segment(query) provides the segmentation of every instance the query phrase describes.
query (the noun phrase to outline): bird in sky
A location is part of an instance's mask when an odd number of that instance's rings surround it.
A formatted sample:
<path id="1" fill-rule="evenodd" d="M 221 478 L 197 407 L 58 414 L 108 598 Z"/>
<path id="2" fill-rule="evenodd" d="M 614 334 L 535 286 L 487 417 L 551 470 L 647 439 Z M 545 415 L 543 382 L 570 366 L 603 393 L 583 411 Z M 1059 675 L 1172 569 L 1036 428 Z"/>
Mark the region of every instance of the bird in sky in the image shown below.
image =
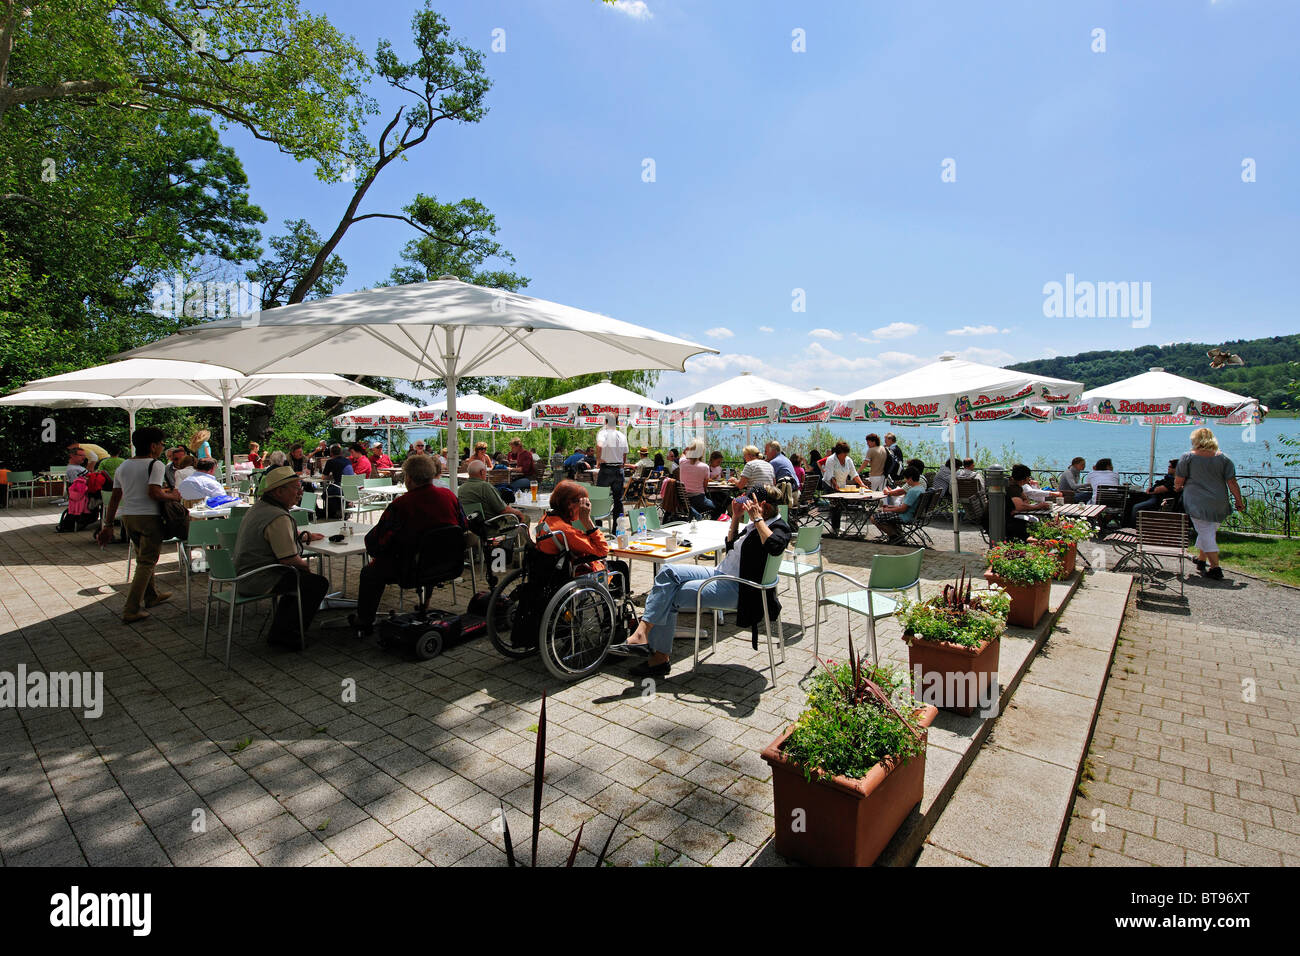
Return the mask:
<path id="1" fill-rule="evenodd" d="M 1210 360 L 1210 367 L 1214 369 L 1220 369 L 1226 366 L 1242 366 L 1245 364 L 1242 358 L 1238 355 L 1230 352 L 1222 347 L 1217 347 L 1209 350 L 1207 354 Z"/>

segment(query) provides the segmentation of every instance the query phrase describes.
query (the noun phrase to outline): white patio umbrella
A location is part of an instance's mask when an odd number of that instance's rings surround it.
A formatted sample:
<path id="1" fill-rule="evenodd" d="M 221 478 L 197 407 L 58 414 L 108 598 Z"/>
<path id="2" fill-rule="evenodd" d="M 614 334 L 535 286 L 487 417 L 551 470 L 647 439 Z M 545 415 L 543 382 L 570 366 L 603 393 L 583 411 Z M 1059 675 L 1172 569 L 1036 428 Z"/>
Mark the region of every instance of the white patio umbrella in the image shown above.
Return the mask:
<path id="1" fill-rule="evenodd" d="M 345 412 L 333 418 L 333 424 L 337 427 L 359 426 L 384 427 L 387 433 L 387 441 L 391 452 L 391 432 L 393 426 L 406 427 L 413 423 L 412 415 L 417 408 L 392 398 L 384 398 L 379 401 Z"/>
<path id="2" fill-rule="evenodd" d="M 1151 426 L 1149 458 L 1149 484 L 1154 478 L 1154 465 L 1157 433 L 1160 426 L 1199 426 L 1208 421 L 1239 423 L 1260 418 L 1263 411 L 1257 400 L 1166 372 L 1161 368 L 1151 368 L 1148 372 L 1083 392 L 1081 404 L 1087 408 L 1073 416 L 1086 421 L 1126 424 L 1135 421 Z"/>
<path id="3" fill-rule="evenodd" d="M 604 427 L 607 415 L 615 415 L 622 426 L 636 428 L 654 428 L 660 424 L 661 413 L 668 407 L 605 379 L 596 384 L 544 399 L 534 404 L 530 410 L 535 425 L 548 427 L 548 459 L 551 454 L 551 428 L 556 427 Z"/>
<path id="4" fill-rule="evenodd" d="M 136 414 L 138 410 L 175 407 L 211 407 L 221 405 L 220 401 L 205 395 L 151 395 L 115 397 L 111 395 L 89 392 L 28 390 L 24 389 L 12 393 L 0 399 L 0 405 L 47 408 L 102 407 L 122 409 L 128 411 L 128 436 L 135 431 Z M 246 399 L 236 399 L 232 404 L 236 406 L 252 405 L 261 403 Z"/>
<path id="5" fill-rule="evenodd" d="M 823 423 L 828 420 L 834 403 L 830 398 L 769 380 L 747 372 L 696 393 L 668 406 L 667 413 L 671 422 L 695 426 L 746 426 L 746 444 L 750 442 L 750 428 L 756 424 L 782 424 Z"/>
<path id="6" fill-rule="evenodd" d="M 519 412 L 478 393 L 474 392 L 455 398 L 455 417 L 457 428 L 490 431 L 493 452 L 495 452 L 495 434 L 500 431 L 520 431 L 529 430 L 534 426 L 531 417 L 527 412 Z M 416 423 L 449 431 L 450 416 L 448 396 L 444 397 L 438 401 L 415 410 L 412 417 Z"/>
<path id="7" fill-rule="evenodd" d="M 908 424 L 946 425 L 950 462 L 955 456 L 955 424 L 1003 419 L 1021 414 L 1024 407 L 1031 404 L 1066 405 L 1079 400 L 1083 387 L 1080 383 L 961 360 L 951 356 L 944 356 L 938 361 L 865 388 L 844 397 L 831 416 L 840 421 L 887 421 Z M 960 534 L 957 517 L 956 477 L 954 473 L 948 482 L 952 503 L 955 549 L 960 552 Z"/>
<path id="8" fill-rule="evenodd" d="M 226 363 L 247 373 L 304 371 L 324 367 L 359 375 L 380 375 L 414 381 L 442 378 L 447 384 L 449 466 L 453 489 L 456 481 L 456 386 L 463 375 L 568 377 L 596 370 L 669 369 L 681 371 L 690 355 L 716 350 L 598 314 L 512 292 L 481 287 L 448 278 L 356 292 L 193 326 L 126 355 Z"/>
<path id="9" fill-rule="evenodd" d="M 230 409 L 238 398 L 271 395 L 362 396 L 383 397 L 382 393 L 334 374 L 320 373 L 246 375 L 232 368 L 204 363 L 143 358 L 133 358 L 33 381 L 23 391 L 49 390 L 62 391 L 84 388 L 123 397 L 191 392 L 206 395 L 222 406 L 225 475 L 232 475 Z"/>

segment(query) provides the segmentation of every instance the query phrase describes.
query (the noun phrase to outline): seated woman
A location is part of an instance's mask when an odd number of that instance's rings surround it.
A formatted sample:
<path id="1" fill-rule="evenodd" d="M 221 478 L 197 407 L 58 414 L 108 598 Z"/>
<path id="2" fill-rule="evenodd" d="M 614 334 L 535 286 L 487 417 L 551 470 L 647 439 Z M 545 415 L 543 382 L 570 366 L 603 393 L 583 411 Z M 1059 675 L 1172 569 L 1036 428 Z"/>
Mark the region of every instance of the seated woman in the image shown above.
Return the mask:
<path id="1" fill-rule="evenodd" d="M 722 512 L 707 495 L 709 468 L 702 460 L 707 450 L 703 439 L 696 437 L 687 447 L 679 466 L 678 480 L 690 506 L 693 517 L 718 518 Z"/>
<path id="2" fill-rule="evenodd" d="M 764 592 L 729 581 L 711 581 L 717 576 L 737 576 L 759 584 L 770 556 L 783 554 L 791 540 L 791 529 L 779 515 L 778 506 L 793 504 L 789 483 L 755 489 L 732 502 L 730 527 L 726 540 L 727 555 L 716 569 L 684 564 L 665 564 L 659 572 L 646 601 L 644 615 L 636 630 L 623 643 L 611 646 L 611 653 L 645 658 L 629 671 L 635 676 L 660 676 L 668 673 L 678 611 L 694 611 L 698 595 L 702 608 L 737 611 L 736 624 L 753 627 L 763 622 L 762 598 L 766 596 L 769 619 L 776 620 L 781 608 L 773 591 Z M 741 528 L 740 514 L 749 514 L 750 522 Z"/>
<path id="3" fill-rule="evenodd" d="M 1096 462 L 1087 477 L 1087 483 L 1092 489 L 1092 501 L 1096 502 L 1098 489 L 1108 486 L 1113 486 L 1117 487 L 1121 485 L 1120 479 L 1114 471 L 1111 459 L 1103 457 Z"/>
<path id="4" fill-rule="evenodd" d="M 403 479 L 407 492 L 391 501 L 365 539 L 366 550 L 372 562 L 361 570 L 356 612 L 349 615 L 348 622 L 361 634 L 370 634 L 376 613 L 386 585 L 400 580 L 404 564 L 414 553 L 422 537 L 434 527 L 452 525 L 467 528 L 467 520 L 456 494 L 434 481 L 439 473 L 438 463 L 429 456 L 410 456 L 404 464 Z"/>
<path id="5" fill-rule="evenodd" d="M 708 462 L 709 470 L 709 481 L 721 481 L 722 475 L 724 457 L 722 451 L 715 451 L 710 454 Z"/>
<path id="6" fill-rule="evenodd" d="M 547 554 L 559 554 L 560 544 L 553 537 L 544 537 L 548 532 L 562 534 L 569 554 L 574 557 L 573 567 L 576 575 L 609 570 L 615 580 L 611 580 L 610 589 L 616 595 L 622 594 L 630 575 L 630 569 L 626 563 L 618 561 L 603 562 L 609 552 L 608 544 L 601 529 L 591 521 L 591 502 L 586 484 L 566 479 L 558 483 L 551 493 L 549 510 L 538 523 L 536 534 L 539 550 Z"/>
<path id="7" fill-rule="evenodd" d="M 655 453 L 653 460 L 652 469 L 651 467 L 649 474 L 656 477 L 663 477 L 666 473 L 666 467 L 663 453 Z"/>
<path id="8" fill-rule="evenodd" d="M 796 479 L 801 489 L 808 472 L 805 470 L 803 457 L 797 453 L 790 456 L 790 460 L 795 473 Z"/>
<path id="9" fill-rule="evenodd" d="M 1051 510 L 1052 504 L 1047 501 L 1035 501 L 1026 496 L 1027 482 L 1032 481 L 1032 470 L 1025 464 L 1015 464 L 1012 469 L 1006 490 L 1007 514 L 1006 526 L 1007 538 L 1014 540 L 1026 540 L 1028 522 L 1033 519 L 1034 514 Z"/>

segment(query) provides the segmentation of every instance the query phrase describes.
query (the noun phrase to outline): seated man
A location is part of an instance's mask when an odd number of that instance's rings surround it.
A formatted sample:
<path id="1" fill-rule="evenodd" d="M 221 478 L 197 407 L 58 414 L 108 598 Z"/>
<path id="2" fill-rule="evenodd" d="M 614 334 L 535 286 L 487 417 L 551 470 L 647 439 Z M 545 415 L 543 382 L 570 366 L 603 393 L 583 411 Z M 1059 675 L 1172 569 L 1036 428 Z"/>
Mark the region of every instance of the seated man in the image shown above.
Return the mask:
<path id="1" fill-rule="evenodd" d="M 742 454 L 745 464 L 740 476 L 736 479 L 735 484 L 738 491 L 749 488 L 770 487 L 775 483 L 775 476 L 772 464 L 762 457 L 757 447 L 751 445 L 744 448 Z"/>
<path id="2" fill-rule="evenodd" d="M 899 504 L 881 504 L 871 519 L 882 534 L 882 540 L 888 543 L 897 543 L 902 540 L 901 525 L 909 521 L 914 517 L 917 504 L 926 490 L 921 480 L 921 476 L 915 468 L 909 466 L 901 473 L 906 489 Z"/>
<path id="3" fill-rule="evenodd" d="M 365 536 L 366 549 L 372 560 L 361 571 L 356 613 L 349 615 L 348 622 L 362 635 L 372 632 L 376 613 L 386 585 L 400 581 L 403 569 L 412 558 L 423 536 L 435 527 L 453 525 L 466 529 L 467 519 L 460 502 L 452 491 L 434 481 L 441 471 L 435 459 L 426 454 L 409 456 L 402 467 L 403 480 L 407 491 L 393 500 L 385 509 L 375 526 Z"/>
<path id="4" fill-rule="evenodd" d="M 832 493 L 847 490 L 850 485 L 864 487 L 864 483 L 858 473 L 854 464 L 849 455 L 850 448 L 846 442 L 840 441 L 835 444 L 832 454 L 822 462 L 822 480 L 824 488 Z M 830 509 L 831 525 L 831 534 L 839 534 L 842 506 L 838 504 L 832 504 Z"/>
<path id="5" fill-rule="evenodd" d="M 946 461 L 938 470 L 930 487 L 938 492 L 940 498 L 949 496 L 949 484 L 952 477 L 960 466 L 957 459 L 953 458 Z"/>
<path id="6" fill-rule="evenodd" d="M 1181 494 L 1175 490 L 1176 469 L 1180 459 L 1173 459 L 1168 462 L 1167 472 L 1163 477 L 1157 478 L 1145 494 L 1129 494 L 1121 526 L 1128 528 L 1137 528 L 1137 515 L 1144 510 L 1161 508 L 1164 502 L 1169 499 L 1177 500 Z"/>
<path id="7" fill-rule="evenodd" d="M 1087 477 L 1087 483 L 1091 487 L 1093 500 L 1097 499 L 1099 489 L 1103 487 L 1121 487 L 1121 482 L 1118 475 L 1114 471 L 1111 459 L 1107 458 L 1097 460 Z"/>
<path id="8" fill-rule="evenodd" d="M 1053 505 L 1047 501 L 1034 501 L 1026 493 L 1027 482 L 1032 482 L 1032 471 L 1025 464 L 1015 464 L 1011 471 L 1005 494 L 1007 511 L 1006 532 L 1009 540 L 1026 540 L 1028 523 L 1036 520 L 1037 513 L 1050 511 Z"/>
<path id="9" fill-rule="evenodd" d="M 260 498 L 244 516 L 239 526 L 233 556 L 237 575 L 272 565 L 286 566 L 293 569 L 293 574 L 267 571 L 259 575 L 252 575 L 239 583 L 240 594 L 273 593 L 279 595 L 291 595 L 295 576 L 301 596 L 302 628 L 305 633 L 329 588 L 328 578 L 310 571 L 308 563 L 301 555 L 302 544 L 323 539 L 323 535 L 298 530 L 290 511 L 302 498 L 302 481 L 288 466 L 266 471 L 259 490 Z M 268 639 L 270 643 L 300 649 L 299 628 L 299 601 L 292 595 L 277 599 Z"/>
<path id="10" fill-rule="evenodd" d="M 518 438 L 513 438 L 510 443 L 512 460 L 520 475 L 509 483 L 509 488 L 516 493 L 528 492 L 532 482 L 540 479 L 536 456 L 530 451 L 523 447 L 522 440 Z"/>
<path id="11" fill-rule="evenodd" d="M 1060 475 L 1057 486 L 1062 495 L 1064 503 L 1085 503 L 1091 501 L 1094 489 L 1083 480 L 1083 472 L 1086 465 L 1086 460 L 1080 456 L 1072 459 L 1069 467 Z"/>
<path id="12" fill-rule="evenodd" d="M 471 459 L 467 468 L 468 479 L 458 486 L 457 495 L 462 506 L 476 505 L 481 506 L 483 517 L 489 520 L 503 514 L 508 514 L 526 523 L 528 519 L 524 513 L 506 505 L 497 490 L 486 479 L 489 472 L 483 462 L 477 459 Z"/>
<path id="13" fill-rule="evenodd" d="M 978 489 L 976 494 L 959 499 L 959 503 L 969 519 L 978 522 L 983 518 L 983 501 L 982 496 L 985 490 L 983 473 L 975 469 L 973 459 L 967 458 L 962 461 L 962 466 L 957 472 L 957 480 L 974 481 Z"/>
<path id="14" fill-rule="evenodd" d="M 572 454 L 565 458 L 563 462 L 567 478 L 574 479 L 577 477 L 577 473 L 587 467 L 587 457 L 584 450 L 578 449 Z"/>
<path id="15" fill-rule="evenodd" d="M 699 594 L 702 608 L 737 611 L 736 622 L 740 627 L 760 625 L 764 619 L 761 601 L 766 597 L 769 619 L 775 623 L 781 610 L 774 591 L 765 592 L 730 581 L 710 581 L 717 576 L 737 576 L 756 583 L 761 582 L 769 556 L 783 554 L 791 540 L 791 530 L 779 514 L 778 505 L 794 503 L 787 484 L 753 489 L 752 494 L 743 495 L 731 503 L 731 522 L 726 541 L 727 555 L 716 569 L 684 564 L 663 565 L 647 598 L 642 621 L 624 643 L 611 646 L 610 653 L 643 658 L 629 673 L 638 677 L 668 674 L 678 611 L 694 612 Z M 741 529 L 740 514 L 749 514 L 750 522 Z"/>
<path id="16" fill-rule="evenodd" d="M 70 487 L 76 478 L 87 473 L 90 469 L 88 455 L 79 445 L 75 444 L 68 448 L 68 462 L 65 474 L 66 487 Z"/>
<path id="17" fill-rule="evenodd" d="M 342 445 L 335 443 L 329 447 L 329 457 L 323 465 L 322 472 L 327 481 L 324 487 L 324 495 L 322 500 L 318 502 L 318 516 L 331 519 L 344 517 L 345 509 L 342 487 L 342 476 L 354 474 L 350 458 L 344 455 Z"/>
<path id="18" fill-rule="evenodd" d="M 764 451 L 764 457 L 771 466 L 773 470 L 774 481 L 788 480 L 798 487 L 799 483 L 792 462 L 783 452 L 779 441 L 773 440 L 767 442 Z"/>
<path id="19" fill-rule="evenodd" d="M 393 463 L 391 459 L 384 451 L 382 443 L 375 443 L 369 450 L 368 455 L 372 468 L 372 472 L 376 469 L 393 467 Z"/>
<path id="20" fill-rule="evenodd" d="M 178 489 L 183 500 L 188 501 L 204 500 L 210 497 L 223 494 L 224 488 L 214 475 L 217 462 L 211 458 L 205 458 L 197 461 L 195 473 L 179 482 Z"/>
<path id="21" fill-rule="evenodd" d="M 370 477 L 372 472 L 372 464 L 365 448 L 361 442 L 352 444 L 349 459 L 354 475 Z"/>

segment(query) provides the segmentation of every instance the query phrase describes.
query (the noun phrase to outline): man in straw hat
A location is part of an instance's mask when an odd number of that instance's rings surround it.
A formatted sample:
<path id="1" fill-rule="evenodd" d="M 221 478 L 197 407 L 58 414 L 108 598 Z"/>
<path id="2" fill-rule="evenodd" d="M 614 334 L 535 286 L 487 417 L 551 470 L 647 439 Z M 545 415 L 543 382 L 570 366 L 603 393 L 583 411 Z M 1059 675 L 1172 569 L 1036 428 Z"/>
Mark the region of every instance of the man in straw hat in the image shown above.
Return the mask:
<path id="1" fill-rule="evenodd" d="M 280 595 L 292 595 L 295 576 L 301 596 L 302 628 L 305 633 L 330 586 L 328 578 L 312 572 L 301 553 L 302 544 L 323 539 L 323 535 L 299 531 L 290 510 L 301 501 L 303 490 L 301 481 L 290 466 L 280 466 L 265 472 L 259 490 L 259 499 L 242 519 L 235 544 L 234 559 L 237 574 L 277 565 L 292 568 L 294 575 L 268 570 L 263 574 L 251 575 L 239 583 L 240 591 L 245 594 L 274 593 Z M 300 649 L 298 602 L 293 596 L 278 598 L 268 638 L 271 643 Z"/>

